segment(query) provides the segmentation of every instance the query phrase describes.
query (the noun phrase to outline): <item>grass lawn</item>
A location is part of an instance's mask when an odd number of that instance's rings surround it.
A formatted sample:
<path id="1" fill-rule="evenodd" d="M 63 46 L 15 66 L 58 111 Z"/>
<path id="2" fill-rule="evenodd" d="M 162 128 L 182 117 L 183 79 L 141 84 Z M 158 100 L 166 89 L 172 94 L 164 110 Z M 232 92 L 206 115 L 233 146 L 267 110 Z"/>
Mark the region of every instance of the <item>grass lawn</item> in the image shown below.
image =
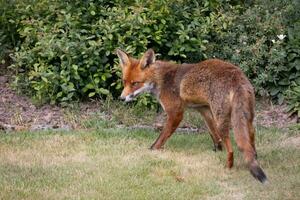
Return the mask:
<path id="1" fill-rule="evenodd" d="M 211 139 L 208 134 L 183 134 L 179 132 L 175 133 L 167 143 L 163 151 L 150 151 L 148 148 L 158 135 L 154 131 L 141 129 L 133 130 L 107 127 L 92 130 L 74 131 L 59 131 L 0 133 L 0 199 L 106 199 L 190 199 L 281 199 L 300 199 L 300 152 L 299 143 L 294 143 L 299 140 L 300 135 L 297 131 L 257 128 L 257 147 L 259 160 L 269 179 L 268 185 L 263 185 L 253 178 L 245 167 L 241 154 L 235 148 L 235 165 L 232 170 L 224 169 L 226 156 L 224 152 L 213 152 Z"/>

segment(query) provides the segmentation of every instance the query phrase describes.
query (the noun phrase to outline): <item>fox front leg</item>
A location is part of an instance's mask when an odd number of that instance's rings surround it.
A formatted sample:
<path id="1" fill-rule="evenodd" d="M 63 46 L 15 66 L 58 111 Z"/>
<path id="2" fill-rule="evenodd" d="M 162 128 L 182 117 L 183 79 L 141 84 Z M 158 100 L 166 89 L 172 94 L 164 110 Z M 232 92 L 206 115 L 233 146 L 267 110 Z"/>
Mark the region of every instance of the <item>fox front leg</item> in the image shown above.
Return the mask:
<path id="1" fill-rule="evenodd" d="M 157 139 L 151 147 L 151 149 L 159 149 L 164 145 L 167 140 L 174 132 L 182 120 L 183 116 L 183 111 L 180 111 L 176 112 L 172 111 L 172 112 L 167 113 L 167 119 L 162 131 Z"/>

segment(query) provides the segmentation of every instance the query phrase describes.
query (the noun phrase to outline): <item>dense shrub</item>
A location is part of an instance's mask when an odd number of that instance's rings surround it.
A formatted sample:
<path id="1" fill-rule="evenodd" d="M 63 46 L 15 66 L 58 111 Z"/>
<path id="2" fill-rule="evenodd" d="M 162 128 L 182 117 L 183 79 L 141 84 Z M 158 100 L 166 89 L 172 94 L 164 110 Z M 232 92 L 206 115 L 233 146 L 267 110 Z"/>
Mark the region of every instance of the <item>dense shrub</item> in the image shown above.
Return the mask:
<path id="1" fill-rule="evenodd" d="M 300 85 L 298 81 L 298 83 L 294 82 L 293 82 L 291 87 L 286 91 L 286 95 L 288 104 L 288 110 L 286 110 L 292 114 L 293 114 L 297 115 L 298 118 L 300 118 Z"/>
<path id="2" fill-rule="evenodd" d="M 15 47 L 12 57 L 15 63 L 10 67 L 16 72 L 15 81 L 15 86 L 41 102 L 62 103 L 74 100 L 97 96 L 104 97 L 108 95 L 118 96 L 121 90 L 120 73 L 114 52 L 116 48 L 122 48 L 134 56 L 138 56 L 148 48 L 153 48 L 157 53 L 161 54 L 160 59 L 169 59 L 181 62 L 194 62 L 213 57 L 219 57 L 237 64 L 243 69 L 254 85 L 258 94 L 270 96 L 281 104 L 287 98 L 291 112 L 299 112 L 298 90 L 300 83 L 300 39 L 299 4 L 297 0 L 266 0 L 247 1 L 209 0 L 202 1 L 188 0 L 165 1 L 157 0 L 152 1 L 140 0 L 111 1 L 105 0 L 68 1 L 42 0 L 4 0 L 1 7 L 3 12 L 0 23 L 4 28 L 0 35 L 0 42 L 5 44 L 1 48 Z M 143 97 L 140 103 L 147 106 L 152 104 L 148 97 Z"/>
<path id="3" fill-rule="evenodd" d="M 258 0 L 246 9 L 241 10 L 236 8 L 229 12 L 225 13 L 234 18 L 226 33 L 216 34 L 210 47 L 208 54 L 212 56 L 220 57 L 231 61 L 240 66 L 251 80 L 255 87 L 258 94 L 265 96 L 270 96 L 281 104 L 287 94 L 287 90 L 300 84 L 300 1 L 292 0 L 285 1 L 281 0 Z M 293 98 L 290 91 L 288 99 Z M 297 89 L 291 89 L 296 93 Z"/>
<path id="4" fill-rule="evenodd" d="M 215 12 L 219 5 L 218 1 L 204 1 L 200 4 L 196 1 L 135 1 L 75 1 L 63 2 L 40 0 L 25 7 L 21 6 L 15 8 L 17 13 L 21 13 L 20 18 L 15 20 L 19 27 L 18 32 L 22 40 L 21 45 L 17 47 L 13 55 L 14 63 L 12 67 L 17 72 L 15 84 L 20 88 L 27 91 L 38 100 L 55 103 L 99 95 L 103 96 L 111 94 L 118 95 L 121 85 L 119 79 L 120 71 L 116 65 L 114 50 L 119 47 L 136 56 L 150 47 L 155 49 L 166 58 L 181 61 L 187 58 L 195 60 L 200 60 L 204 58 L 207 41 L 207 37 L 217 24 L 226 20 Z"/>
<path id="5" fill-rule="evenodd" d="M 6 58 L 7 58 L 8 53 L 12 50 L 15 45 L 16 47 L 19 41 L 17 30 L 17 26 L 15 24 L 13 19 L 17 18 L 17 14 L 14 12 L 15 8 L 16 5 L 14 1 L 6 0 L 2 0 L 0 4 L 0 55 L 0 59 L 1 63 L 4 63 Z"/>

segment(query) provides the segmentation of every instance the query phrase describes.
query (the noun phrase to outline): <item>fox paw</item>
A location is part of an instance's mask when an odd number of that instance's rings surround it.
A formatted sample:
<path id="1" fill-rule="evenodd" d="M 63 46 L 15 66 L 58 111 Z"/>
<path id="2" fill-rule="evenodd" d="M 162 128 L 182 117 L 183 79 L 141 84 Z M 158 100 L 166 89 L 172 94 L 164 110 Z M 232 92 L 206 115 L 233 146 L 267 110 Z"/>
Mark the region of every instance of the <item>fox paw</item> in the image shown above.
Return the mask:
<path id="1" fill-rule="evenodd" d="M 153 144 L 149 149 L 152 150 L 161 150 L 165 148 L 163 146 L 157 147 Z"/>
<path id="2" fill-rule="evenodd" d="M 214 152 L 218 151 L 222 151 L 223 150 L 222 145 L 221 143 L 216 143 L 218 144 L 214 144 L 213 151 L 216 151 Z"/>

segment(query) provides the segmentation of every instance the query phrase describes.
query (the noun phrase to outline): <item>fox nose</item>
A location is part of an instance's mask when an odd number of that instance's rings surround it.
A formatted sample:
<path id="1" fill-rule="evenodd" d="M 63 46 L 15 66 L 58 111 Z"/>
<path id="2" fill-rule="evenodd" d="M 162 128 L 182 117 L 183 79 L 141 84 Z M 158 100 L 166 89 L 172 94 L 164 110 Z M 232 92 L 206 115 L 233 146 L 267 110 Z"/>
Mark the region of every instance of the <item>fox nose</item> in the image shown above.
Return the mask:
<path id="1" fill-rule="evenodd" d="M 126 101 L 124 102 L 129 102 L 133 100 L 134 96 L 134 94 L 130 94 L 126 96 L 121 95 L 119 98 L 122 100 Z"/>
<path id="2" fill-rule="evenodd" d="M 125 100 L 127 98 L 124 96 L 120 96 L 119 99 L 121 100 Z"/>

